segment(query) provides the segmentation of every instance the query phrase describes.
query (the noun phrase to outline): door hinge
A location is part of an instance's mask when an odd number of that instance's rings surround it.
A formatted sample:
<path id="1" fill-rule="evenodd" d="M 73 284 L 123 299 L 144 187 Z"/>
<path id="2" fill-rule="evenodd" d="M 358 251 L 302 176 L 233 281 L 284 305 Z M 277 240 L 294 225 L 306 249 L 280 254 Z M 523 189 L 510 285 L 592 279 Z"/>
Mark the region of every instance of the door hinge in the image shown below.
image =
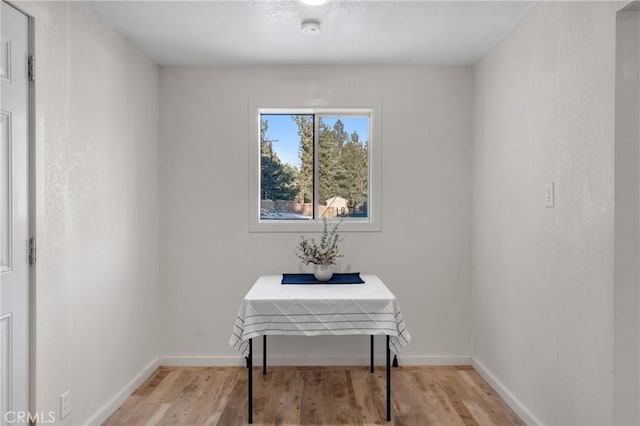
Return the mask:
<path id="1" fill-rule="evenodd" d="M 35 238 L 30 238 L 29 241 L 29 264 L 32 265 L 36 263 L 36 245 Z"/>
<path id="2" fill-rule="evenodd" d="M 35 56 L 31 55 L 28 58 L 28 79 L 31 83 L 35 81 Z"/>

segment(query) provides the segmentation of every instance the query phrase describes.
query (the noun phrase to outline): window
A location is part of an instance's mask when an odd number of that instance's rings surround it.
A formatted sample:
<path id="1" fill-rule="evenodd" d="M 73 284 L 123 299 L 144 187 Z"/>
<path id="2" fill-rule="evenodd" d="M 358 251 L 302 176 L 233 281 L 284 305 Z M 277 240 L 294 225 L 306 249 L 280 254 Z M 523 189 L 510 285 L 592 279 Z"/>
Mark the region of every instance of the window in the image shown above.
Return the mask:
<path id="1" fill-rule="evenodd" d="M 305 231 L 317 228 L 322 219 L 343 220 L 342 229 L 348 231 L 358 230 L 369 231 L 379 230 L 379 162 L 378 155 L 380 142 L 377 121 L 378 108 L 372 107 L 307 107 L 280 107 L 255 105 L 250 109 L 255 128 L 251 130 L 250 195 L 250 231 Z"/>

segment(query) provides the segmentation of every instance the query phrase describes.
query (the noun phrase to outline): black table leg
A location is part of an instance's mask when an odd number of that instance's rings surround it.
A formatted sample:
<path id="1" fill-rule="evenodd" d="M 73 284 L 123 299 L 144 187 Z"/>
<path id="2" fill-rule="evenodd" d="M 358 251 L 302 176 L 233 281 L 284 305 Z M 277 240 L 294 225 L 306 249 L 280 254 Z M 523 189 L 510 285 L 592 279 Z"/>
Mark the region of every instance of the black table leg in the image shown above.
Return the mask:
<path id="1" fill-rule="evenodd" d="M 267 337 L 265 334 L 263 337 L 263 375 L 266 375 L 267 373 Z"/>
<path id="2" fill-rule="evenodd" d="M 391 384 L 390 349 L 389 345 L 390 341 L 390 337 L 388 334 L 386 337 L 386 379 L 387 389 L 386 387 L 387 395 L 386 416 L 386 420 L 389 421 L 391 420 Z"/>
<path id="3" fill-rule="evenodd" d="M 373 373 L 374 371 L 374 337 L 372 334 L 370 337 L 370 355 L 371 359 L 370 364 L 370 372 Z"/>
<path id="4" fill-rule="evenodd" d="M 252 339 L 249 339 L 249 344 L 248 367 L 248 423 L 251 424 L 253 423 L 252 412 L 252 372 L 253 362 Z"/>

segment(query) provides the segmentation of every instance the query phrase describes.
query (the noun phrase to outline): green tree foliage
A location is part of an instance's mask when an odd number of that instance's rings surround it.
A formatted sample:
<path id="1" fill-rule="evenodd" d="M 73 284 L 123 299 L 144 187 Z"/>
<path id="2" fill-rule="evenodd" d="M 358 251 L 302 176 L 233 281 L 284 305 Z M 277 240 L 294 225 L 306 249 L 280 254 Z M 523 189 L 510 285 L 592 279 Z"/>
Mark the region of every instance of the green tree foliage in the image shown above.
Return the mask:
<path id="1" fill-rule="evenodd" d="M 298 202 L 305 203 L 311 203 L 313 196 L 313 140 L 314 124 L 312 115 L 295 115 L 291 117 L 298 126 L 298 133 L 300 140 L 298 154 L 301 161 L 301 166 L 296 181 L 298 192 L 295 198 Z"/>
<path id="2" fill-rule="evenodd" d="M 321 119 L 319 125 L 319 194 L 321 202 L 325 201 L 335 196 L 342 197 L 348 201 L 348 205 L 352 211 L 367 201 L 368 189 L 368 153 L 367 142 L 360 142 L 358 133 L 354 132 L 350 135 L 344 131 L 344 124 L 338 119 L 331 129 Z"/>
<path id="3" fill-rule="evenodd" d="M 261 161 L 261 199 L 266 200 L 293 200 L 298 192 L 296 183 L 298 173 L 298 169 L 288 164 L 283 164 L 273 149 L 273 144 L 278 140 L 272 140 L 267 138 L 266 133 L 268 129 L 268 122 L 265 120 L 261 120 L 260 139 Z"/>
<path id="4" fill-rule="evenodd" d="M 354 132 L 343 146 L 340 156 L 340 168 L 341 174 L 339 177 L 340 196 L 348 200 L 348 204 L 351 209 L 354 209 L 367 201 L 368 189 L 368 150 L 366 142 L 363 144 L 359 142 L 358 134 Z"/>
<path id="5" fill-rule="evenodd" d="M 341 136 L 336 130 L 340 131 L 342 124 L 338 119 L 332 130 L 320 119 L 318 140 L 319 144 L 319 153 L 318 157 L 319 165 L 319 193 L 320 201 L 323 202 L 332 197 L 336 196 L 340 196 L 340 188 L 341 164 L 339 160 L 340 156 Z"/>

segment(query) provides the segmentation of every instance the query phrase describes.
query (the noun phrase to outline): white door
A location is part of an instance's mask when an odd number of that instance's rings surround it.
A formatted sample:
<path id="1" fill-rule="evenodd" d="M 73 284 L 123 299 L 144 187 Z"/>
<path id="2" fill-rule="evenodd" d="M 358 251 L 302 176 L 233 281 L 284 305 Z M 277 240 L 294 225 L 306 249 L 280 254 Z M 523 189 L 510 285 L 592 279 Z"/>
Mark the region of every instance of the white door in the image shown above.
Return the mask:
<path id="1" fill-rule="evenodd" d="M 29 317 L 29 262 L 28 145 L 28 17 L 2 1 L 1 10 L 0 99 L 0 306 L 0 424 L 22 424 L 28 411 L 29 355 L 28 349 Z"/>

